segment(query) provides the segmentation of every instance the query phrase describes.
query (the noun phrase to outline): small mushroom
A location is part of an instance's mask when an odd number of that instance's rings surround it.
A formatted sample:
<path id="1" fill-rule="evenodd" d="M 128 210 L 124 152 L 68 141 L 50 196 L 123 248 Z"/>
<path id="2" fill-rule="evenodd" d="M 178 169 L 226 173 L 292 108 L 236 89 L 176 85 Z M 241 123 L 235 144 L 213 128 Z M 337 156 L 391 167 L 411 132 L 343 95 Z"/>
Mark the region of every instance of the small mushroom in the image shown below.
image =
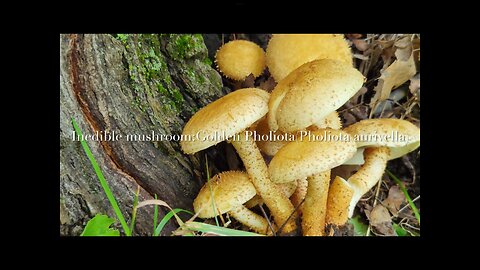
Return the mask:
<path id="1" fill-rule="evenodd" d="M 252 73 L 254 77 L 260 76 L 264 70 L 266 65 L 265 60 L 265 54 L 262 48 L 252 42 L 245 40 L 235 40 L 227 43 L 220 47 L 215 56 L 215 60 L 217 67 L 227 78 L 231 78 L 238 81 L 243 80 Z"/>
<path id="2" fill-rule="evenodd" d="M 259 196 L 263 199 L 273 216 L 276 224 L 280 227 L 287 222 L 282 231 L 288 233 L 296 230 L 295 217 L 289 219 L 290 215 L 294 212 L 294 208 L 292 204 L 286 196 L 280 192 L 270 180 L 267 167 L 263 158 L 253 139 L 248 139 L 245 130 L 251 126 L 265 115 L 268 110 L 267 104 L 269 96 L 268 92 L 255 88 L 246 88 L 237 90 L 209 104 L 200 110 L 188 121 L 183 130 L 182 135 L 183 139 L 180 143 L 183 151 L 188 154 L 192 154 L 207 148 L 225 140 L 229 139 L 242 160 L 254 186 Z"/>
<path id="3" fill-rule="evenodd" d="M 336 60 L 326 59 L 310 61 L 292 71 L 289 75 L 279 82 L 272 92 L 269 102 L 269 111 L 267 115 L 269 127 L 274 131 L 278 129 L 284 132 L 292 132 L 303 130 L 312 125 L 320 122 L 350 99 L 362 86 L 364 79 L 363 75 L 357 70 L 351 66 Z"/>
<path id="4" fill-rule="evenodd" d="M 355 154 L 363 153 L 364 163 L 360 169 L 347 180 L 354 191 L 351 202 L 348 207 L 349 217 L 353 216 L 354 209 L 361 197 L 377 184 L 384 172 L 388 160 L 394 159 L 406 154 L 414 150 L 420 146 L 420 129 L 408 121 L 399 119 L 366 119 L 351 125 L 343 130 L 350 134 L 356 142 L 357 147 L 361 149 Z M 344 191 L 337 191 L 341 193 Z"/>
<path id="5" fill-rule="evenodd" d="M 330 170 L 335 167 L 340 165 L 354 154 L 356 150 L 355 142 L 353 141 L 348 133 L 339 130 L 327 129 L 322 129 L 311 132 L 313 138 L 293 141 L 283 146 L 273 158 L 269 166 L 269 170 L 272 181 L 276 183 L 282 183 L 304 178 L 308 178 L 308 185 L 305 200 L 302 211 L 303 216 L 302 223 L 303 235 L 314 236 L 320 236 L 324 234 L 327 197 L 330 179 Z M 328 140 L 326 135 L 332 136 Z"/>
<path id="6" fill-rule="evenodd" d="M 246 208 L 243 204 L 255 196 L 256 192 L 255 188 L 249 179 L 248 174 L 237 171 L 229 171 L 215 175 L 210 181 L 203 186 L 193 203 L 195 213 L 201 218 L 211 218 L 226 213 L 258 233 L 266 234 L 268 227 L 268 223 L 266 219 Z M 212 200 L 213 193 L 213 202 Z"/>
<path id="7" fill-rule="evenodd" d="M 276 81 L 279 82 L 297 68 L 306 63 L 318 59 L 336 59 L 352 67 L 353 59 L 350 47 L 342 34 L 274 34 L 269 42 L 266 51 L 266 62 L 270 72 Z"/>

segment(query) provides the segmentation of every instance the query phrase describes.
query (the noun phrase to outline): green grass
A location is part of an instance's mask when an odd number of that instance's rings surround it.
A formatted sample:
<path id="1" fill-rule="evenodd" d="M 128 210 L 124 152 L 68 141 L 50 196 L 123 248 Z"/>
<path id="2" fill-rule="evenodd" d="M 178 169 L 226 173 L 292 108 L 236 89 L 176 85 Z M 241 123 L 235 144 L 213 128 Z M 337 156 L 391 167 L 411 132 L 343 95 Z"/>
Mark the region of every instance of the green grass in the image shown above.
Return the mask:
<path id="1" fill-rule="evenodd" d="M 154 232 L 154 236 L 159 236 L 164 227 L 171 218 L 176 214 L 180 212 L 183 212 L 188 213 L 192 215 L 194 215 L 193 213 L 187 210 L 176 208 L 177 209 L 172 209 L 170 212 L 166 214 L 156 228 Z M 157 208 L 157 205 L 156 206 Z"/>
<path id="2" fill-rule="evenodd" d="M 96 174 L 105 193 L 117 217 L 121 224 L 124 231 L 127 236 L 131 236 L 131 232 L 129 227 L 126 222 L 124 217 L 106 181 L 100 168 L 88 146 L 83 137 L 82 133 L 72 116 L 72 123 L 77 134 L 81 139 L 80 141 L 83 148 L 93 167 Z"/>
<path id="3" fill-rule="evenodd" d="M 205 233 L 210 233 L 215 234 L 221 236 L 264 236 L 262 235 L 251 232 L 249 232 L 238 230 L 222 227 L 217 226 L 193 221 L 188 221 L 183 224 L 182 228 L 185 229 L 193 231 L 197 231 Z"/>
<path id="4" fill-rule="evenodd" d="M 420 225 L 420 214 L 418 210 L 408 193 L 402 181 L 399 179 L 388 170 L 386 170 L 386 171 L 396 184 L 398 184 L 405 196 L 407 201 L 412 209 L 417 220 Z"/>

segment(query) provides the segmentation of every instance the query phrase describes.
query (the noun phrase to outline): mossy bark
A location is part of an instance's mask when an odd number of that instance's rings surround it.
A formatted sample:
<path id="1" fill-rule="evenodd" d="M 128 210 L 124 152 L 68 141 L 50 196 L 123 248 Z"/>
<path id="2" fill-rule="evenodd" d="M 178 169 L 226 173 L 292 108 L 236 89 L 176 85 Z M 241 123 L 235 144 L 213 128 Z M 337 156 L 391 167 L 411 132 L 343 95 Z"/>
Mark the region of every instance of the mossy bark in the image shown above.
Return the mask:
<path id="1" fill-rule="evenodd" d="M 125 217 L 129 220 L 136 189 L 140 188 L 139 200 L 153 199 L 154 194 L 174 208 L 192 209 L 192 201 L 204 181 L 205 162 L 200 155 L 189 156 L 182 154 L 178 141 L 127 141 L 125 135 L 146 134 L 180 134 L 185 123 L 195 111 L 223 95 L 221 76 L 210 66 L 206 48 L 200 35 L 152 35 L 148 34 L 130 35 L 92 35 L 62 34 L 60 38 L 60 235 L 79 235 L 88 220 L 98 213 L 116 217 L 79 142 L 72 140 L 72 117 L 76 120 L 84 135 L 102 131 L 115 132 L 124 136 L 119 141 L 88 141 L 89 145 L 112 190 Z M 147 206 L 138 210 L 134 234 L 147 235 L 153 231 L 153 207 Z M 162 233 L 167 235 L 176 227 L 171 222 Z M 159 209 L 161 217 L 166 209 Z"/>

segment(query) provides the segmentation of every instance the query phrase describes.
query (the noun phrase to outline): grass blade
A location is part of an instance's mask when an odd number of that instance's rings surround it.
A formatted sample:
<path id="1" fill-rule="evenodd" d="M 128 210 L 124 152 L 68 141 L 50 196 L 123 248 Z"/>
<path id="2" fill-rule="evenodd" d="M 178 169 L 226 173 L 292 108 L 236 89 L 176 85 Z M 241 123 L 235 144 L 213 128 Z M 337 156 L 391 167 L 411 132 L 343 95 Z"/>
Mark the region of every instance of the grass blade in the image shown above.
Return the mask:
<path id="1" fill-rule="evenodd" d="M 402 181 L 399 179 L 388 170 L 386 170 L 386 171 L 390 177 L 394 180 L 395 183 L 399 185 L 400 189 L 401 189 L 405 196 L 407 201 L 412 209 L 417 220 L 420 225 L 420 214 L 418 210 L 408 193 Z"/>
<path id="2" fill-rule="evenodd" d="M 180 212 L 184 212 L 193 215 L 193 213 L 187 210 L 176 208 L 167 213 L 162 219 L 156 228 L 154 232 L 154 236 L 159 236 L 164 227 L 169 220 L 176 214 Z"/>
<path id="3" fill-rule="evenodd" d="M 210 194 L 212 199 L 212 203 L 213 213 L 215 214 L 214 218 L 217 226 L 219 226 L 219 223 L 217 218 L 217 214 L 215 202 L 213 191 L 211 186 L 208 163 L 207 155 L 205 153 L 206 166 L 207 180 L 208 186 L 209 184 Z"/>
<path id="4" fill-rule="evenodd" d="M 154 223 L 153 230 L 153 235 L 157 236 L 154 234 L 156 233 L 156 229 L 158 221 L 158 205 L 154 205 L 154 216 L 153 225 Z M 155 200 L 157 200 L 157 194 L 154 195 Z"/>
<path id="5" fill-rule="evenodd" d="M 221 236 L 264 236 L 256 233 L 243 231 L 227 228 L 217 226 L 198 222 L 191 221 L 193 222 L 186 222 L 182 227 L 185 229 L 202 232 L 205 233 L 210 233 L 215 234 Z"/>
<path id="6" fill-rule="evenodd" d="M 130 232 L 133 234 L 135 222 L 136 220 L 136 215 L 137 211 L 136 207 L 138 203 L 138 198 L 140 190 L 140 186 L 137 186 L 137 190 L 135 194 L 134 202 L 133 203 L 132 214 L 132 218 L 130 226 Z"/>
<path id="7" fill-rule="evenodd" d="M 131 236 L 131 232 L 119 207 L 107 183 L 99 166 L 89 148 L 87 143 L 83 139 L 82 133 L 72 116 L 72 123 L 77 134 L 81 139 L 80 141 L 83 148 L 93 167 L 96 174 L 105 193 L 115 213 L 121 224 L 124 231 L 127 236 Z"/>

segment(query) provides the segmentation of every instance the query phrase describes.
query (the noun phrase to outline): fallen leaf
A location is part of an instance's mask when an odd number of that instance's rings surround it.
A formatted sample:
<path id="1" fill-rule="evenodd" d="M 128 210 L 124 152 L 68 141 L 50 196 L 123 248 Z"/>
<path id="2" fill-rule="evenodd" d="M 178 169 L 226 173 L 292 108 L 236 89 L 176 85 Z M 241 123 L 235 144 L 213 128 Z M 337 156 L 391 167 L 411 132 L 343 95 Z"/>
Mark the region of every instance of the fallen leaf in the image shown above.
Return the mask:
<path id="1" fill-rule="evenodd" d="M 255 82 L 255 78 L 253 74 L 251 74 L 245 78 L 241 85 L 243 89 L 244 88 L 254 88 L 255 86 L 254 87 Z"/>
<path id="2" fill-rule="evenodd" d="M 420 88 L 420 73 L 419 73 L 412 78 L 410 80 L 409 91 L 410 89 L 411 94 L 415 94 Z"/>
<path id="3" fill-rule="evenodd" d="M 264 90 L 268 92 L 270 92 L 274 89 L 277 84 L 274 79 L 273 77 L 269 77 L 268 80 L 267 80 L 260 82 L 259 87 L 259 88 Z"/>
<path id="4" fill-rule="evenodd" d="M 398 186 L 399 185 L 394 185 L 389 190 L 387 198 L 381 203 L 386 206 L 394 216 L 397 216 L 399 210 L 401 205 L 405 202 L 405 196 L 404 194 Z"/>
<path id="5" fill-rule="evenodd" d="M 396 234 L 392 224 L 391 217 L 389 211 L 385 207 L 380 204 L 377 204 L 372 210 L 369 215 L 370 224 L 374 228 L 376 233 L 386 236 L 396 236 Z"/>
<path id="6" fill-rule="evenodd" d="M 371 45 L 364 40 L 362 39 L 353 39 L 352 42 L 357 49 L 362 52 L 367 50 L 370 46 Z"/>
<path id="7" fill-rule="evenodd" d="M 382 101 L 388 99 L 392 89 L 393 89 L 401 85 L 410 79 L 415 75 L 416 71 L 415 63 L 414 62 L 413 55 L 412 53 L 408 61 L 395 60 L 389 67 L 382 71 L 377 85 L 374 89 L 375 95 L 372 99 L 370 105 L 373 111 L 377 103 Z"/>

